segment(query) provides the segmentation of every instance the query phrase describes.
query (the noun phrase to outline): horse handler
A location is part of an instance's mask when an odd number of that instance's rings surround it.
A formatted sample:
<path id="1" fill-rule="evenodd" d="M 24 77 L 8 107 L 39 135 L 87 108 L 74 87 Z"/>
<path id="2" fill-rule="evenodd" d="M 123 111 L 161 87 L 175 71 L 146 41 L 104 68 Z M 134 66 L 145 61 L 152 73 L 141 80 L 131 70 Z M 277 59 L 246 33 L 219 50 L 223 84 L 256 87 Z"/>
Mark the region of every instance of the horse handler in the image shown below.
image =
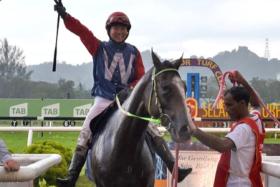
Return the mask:
<path id="1" fill-rule="evenodd" d="M 225 91 L 224 98 L 224 106 L 230 117 L 234 122 L 229 133 L 223 138 L 218 137 L 204 132 L 197 128 L 191 120 L 190 125 L 192 131 L 192 135 L 206 145 L 222 153 L 220 160 L 218 164 L 214 183 L 214 187 L 261 187 L 263 186 L 260 174 L 261 170 L 261 156 L 265 132 L 264 126 L 260 118 L 260 99 L 258 95 L 238 71 L 236 71 L 228 77 L 232 82 L 236 82 L 242 86 L 233 87 Z M 253 110 L 250 113 L 248 108 L 249 102 Z"/>
<path id="2" fill-rule="evenodd" d="M 87 115 L 80 133 L 77 144 L 68 172 L 68 176 L 64 179 L 57 178 L 57 182 L 59 186 L 74 186 L 79 176 L 79 174 L 85 162 L 92 134 L 90 128 L 90 121 L 94 118 L 106 108 L 113 103 L 116 96 L 121 90 L 134 87 L 134 86 L 145 73 L 141 55 L 137 48 L 134 46 L 125 42 L 129 34 L 131 26 L 129 18 L 122 12 L 113 12 L 108 18 L 105 26 L 109 38 L 109 42 L 101 41 L 85 26 L 76 19 L 66 12 L 65 8 L 62 4 L 57 2 L 54 8 L 63 19 L 67 29 L 78 36 L 93 58 L 94 67 L 93 71 L 94 85 L 92 89 L 92 94 L 95 98 L 94 104 L 91 108 Z M 166 164 L 171 173 L 172 171 L 174 163 L 174 159 L 164 140 L 155 134 L 153 130 L 148 130 L 149 133 L 152 138 L 152 142 L 156 152 Z M 191 169 L 181 169 L 180 167 L 178 181 L 182 181 L 191 171 Z"/>

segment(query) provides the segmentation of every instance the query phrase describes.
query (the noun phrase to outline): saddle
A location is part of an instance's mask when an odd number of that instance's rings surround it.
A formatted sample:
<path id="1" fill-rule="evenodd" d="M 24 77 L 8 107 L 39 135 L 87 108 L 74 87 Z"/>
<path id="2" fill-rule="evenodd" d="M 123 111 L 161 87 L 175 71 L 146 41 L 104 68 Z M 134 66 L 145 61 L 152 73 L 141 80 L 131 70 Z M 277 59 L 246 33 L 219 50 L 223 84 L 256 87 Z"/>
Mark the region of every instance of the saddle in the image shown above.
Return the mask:
<path id="1" fill-rule="evenodd" d="M 96 139 L 101 132 L 103 131 L 106 126 L 107 122 L 109 118 L 118 108 L 116 101 L 115 101 L 110 105 L 102 112 L 94 118 L 92 119 L 90 123 L 90 127 L 92 134 L 92 140 Z M 123 104 L 127 98 L 128 98 L 132 91 L 131 89 L 127 88 L 122 90 L 118 93 L 118 97 L 121 104 Z M 92 142 L 94 142 L 93 140 Z"/>

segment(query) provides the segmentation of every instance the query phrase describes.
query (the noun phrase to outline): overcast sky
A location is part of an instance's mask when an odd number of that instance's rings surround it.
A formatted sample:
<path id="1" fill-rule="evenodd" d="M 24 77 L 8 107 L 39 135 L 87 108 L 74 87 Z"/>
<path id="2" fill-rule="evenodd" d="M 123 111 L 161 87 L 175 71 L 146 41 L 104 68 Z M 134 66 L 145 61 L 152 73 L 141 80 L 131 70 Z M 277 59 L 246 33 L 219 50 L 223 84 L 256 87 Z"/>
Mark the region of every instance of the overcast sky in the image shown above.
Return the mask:
<path id="1" fill-rule="evenodd" d="M 127 42 L 137 46 L 140 51 L 148 50 L 152 47 L 162 58 L 177 58 L 183 53 L 186 58 L 192 55 L 211 57 L 222 51 L 235 49 L 239 46 L 248 46 L 250 50 L 260 56 L 264 56 L 265 46 L 265 38 L 269 38 L 270 57 L 280 59 L 280 0 L 140 0 L 136 1 L 130 0 L 63 0 L 64 5 L 69 13 L 78 19 L 91 30 L 100 40 L 109 40 L 105 28 L 105 22 L 109 14 L 114 11 L 124 11 L 129 17 L 132 24 L 132 28 Z M 23 50 L 26 57 L 26 65 L 39 64 L 48 61 L 52 61 L 55 41 L 56 24 L 57 14 L 53 10 L 54 0 L 0 0 L 0 39 L 7 38 L 9 43 L 17 46 Z M 64 28 L 64 24 L 60 25 L 58 44 L 58 60 L 73 64 L 80 64 L 84 62 L 88 62 L 92 60 L 90 55 L 77 37 Z"/>

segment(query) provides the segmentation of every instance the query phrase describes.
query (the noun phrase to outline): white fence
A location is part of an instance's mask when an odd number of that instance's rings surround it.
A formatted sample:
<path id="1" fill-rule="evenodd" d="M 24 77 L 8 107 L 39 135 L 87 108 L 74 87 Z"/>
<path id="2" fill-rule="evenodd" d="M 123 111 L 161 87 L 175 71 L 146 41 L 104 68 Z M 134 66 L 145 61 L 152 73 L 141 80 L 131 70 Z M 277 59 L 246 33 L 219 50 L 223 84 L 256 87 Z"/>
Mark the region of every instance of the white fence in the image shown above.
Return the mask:
<path id="1" fill-rule="evenodd" d="M 19 171 L 15 172 L 6 172 L 3 166 L 0 166 L 0 186 L 3 187 L 33 187 L 33 180 L 34 180 L 39 176 L 43 174 L 50 168 L 55 165 L 60 163 L 61 161 L 61 156 L 57 154 L 13 154 L 12 157 L 20 163 L 20 167 Z"/>
<path id="2" fill-rule="evenodd" d="M 8 182 L 15 181 L 20 182 L 33 180 L 40 175 L 45 172 L 51 167 L 55 165 L 60 163 L 61 159 L 61 156 L 57 154 L 13 154 L 12 157 L 20 163 L 20 170 L 16 172 L 6 172 L 4 168 L 0 166 L 0 181 L 3 182 Z"/>
<path id="3" fill-rule="evenodd" d="M 33 134 L 33 132 L 71 132 L 80 131 L 81 129 L 81 127 L 0 127 L 0 132 L 3 131 L 9 132 L 24 131 L 28 132 L 27 145 L 28 146 L 32 144 Z M 200 128 L 202 131 L 212 133 L 224 133 L 229 132 L 230 128 Z M 280 133 L 280 128 L 266 128 L 266 133 Z M 166 129 L 164 127 L 160 127 L 159 131 L 166 131 Z"/>
<path id="4" fill-rule="evenodd" d="M 28 146 L 32 144 L 32 140 L 33 134 L 34 131 L 41 132 L 71 132 L 80 131 L 82 127 L 0 127 L 0 131 L 12 132 L 19 131 L 24 131 L 28 132 L 27 144 Z M 266 156 L 268 157 L 264 157 L 264 159 L 262 163 L 262 171 L 266 176 L 266 178 L 269 178 L 270 176 L 275 177 L 280 179 L 280 158 L 278 157 L 274 157 Z M 222 132 L 224 133 L 229 132 L 229 128 L 199 128 L 202 130 L 206 132 L 213 133 Z M 279 133 L 280 129 L 274 128 L 266 128 L 266 132 L 269 133 Z M 280 185 L 277 180 L 277 185 Z M 164 131 L 166 130 L 162 129 L 160 130 Z M 274 185 L 270 185 L 268 186 L 272 186 Z"/>

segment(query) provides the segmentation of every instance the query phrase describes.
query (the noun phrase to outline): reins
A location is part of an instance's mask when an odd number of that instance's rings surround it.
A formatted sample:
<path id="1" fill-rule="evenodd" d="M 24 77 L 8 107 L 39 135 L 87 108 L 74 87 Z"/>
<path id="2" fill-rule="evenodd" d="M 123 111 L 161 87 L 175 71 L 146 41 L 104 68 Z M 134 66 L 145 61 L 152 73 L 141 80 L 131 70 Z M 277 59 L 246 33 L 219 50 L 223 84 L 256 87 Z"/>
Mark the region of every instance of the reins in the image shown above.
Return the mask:
<path id="1" fill-rule="evenodd" d="M 179 165 L 178 167 L 179 153 L 179 145 L 177 142 L 175 145 L 175 160 L 172 172 L 171 183 L 171 187 L 177 187 L 178 181 L 178 169 Z"/>
<path id="2" fill-rule="evenodd" d="M 160 125 L 161 123 L 160 119 L 151 118 L 147 117 L 138 116 L 127 111 L 121 106 L 118 96 L 116 96 L 116 102 L 118 106 L 118 107 L 121 111 L 121 112 L 127 116 L 136 118 L 141 119 L 147 121 L 148 121 L 157 125 Z"/>

